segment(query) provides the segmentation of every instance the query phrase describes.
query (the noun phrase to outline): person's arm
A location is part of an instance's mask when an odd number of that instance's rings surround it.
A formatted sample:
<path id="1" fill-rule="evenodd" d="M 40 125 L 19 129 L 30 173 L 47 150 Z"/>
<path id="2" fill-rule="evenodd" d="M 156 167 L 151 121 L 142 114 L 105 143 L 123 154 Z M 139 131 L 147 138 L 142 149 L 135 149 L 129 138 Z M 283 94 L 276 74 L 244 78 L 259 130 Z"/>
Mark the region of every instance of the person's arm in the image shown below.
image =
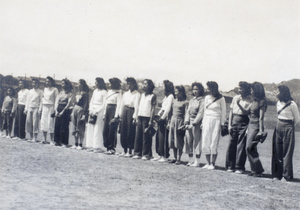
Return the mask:
<path id="1" fill-rule="evenodd" d="M 41 116 L 42 110 L 42 106 L 43 106 L 42 102 L 43 96 L 43 91 L 42 90 L 38 90 L 39 100 L 40 104 L 39 102 L 39 111 L 38 111 Z"/>
<path id="2" fill-rule="evenodd" d="M 134 106 L 133 121 L 135 122 L 137 121 L 138 113 L 140 99 L 141 95 L 140 97 L 140 93 L 137 93 L 134 100 Z"/>
<path id="3" fill-rule="evenodd" d="M 291 105 L 289 106 L 291 106 L 291 110 L 293 114 L 294 118 L 294 125 L 295 127 L 298 122 L 299 122 L 300 118 L 298 108 L 296 103 L 292 101 Z"/>
<path id="4" fill-rule="evenodd" d="M 266 108 L 267 107 L 263 106 L 261 108 L 260 106 L 259 113 L 259 133 L 265 132 L 264 131 L 264 117 Z"/>
<path id="5" fill-rule="evenodd" d="M 61 114 L 57 112 L 57 110 L 59 102 L 59 97 L 56 97 L 55 100 L 54 109 L 55 113 L 55 117 L 56 116 L 60 117 L 61 115 Z"/>
<path id="6" fill-rule="evenodd" d="M 2 110 L 1 109 L 2 113 L 4 113 L 4 107 L 6 102 L 7 96 L 6 96 L 3 101 Z"/>
<path id="7" fill-rule="evenodd" d="M 17 99 L 14 97 L 12 97 L 13 103 L 12 111 L 11 116 L 12 116 L 16 113 L 17 107 L 17 103 L 18 105 Z"/>
<path id="8" fill-rule="evenodd" d="M 149 127 L 152 126 L 153 126 L 153 120 L 155 113 L 155 109 L 157 101 L 157 98 L 155 94 L 154 93 L 151 101 L 151 109 L 150 114 Z"/>
<path id="9" fill-rule="evenodd" d="M 248 115 L 250 112 L 251 102 L 248 106 L 244 107 L 240 104 L 240 100 L 237 100 L 237 104 L 242 111 L 245 115 Z"/>
<path id="10" fill-rule="evenodd" d="M 169 95 L 166 100 L 167 106 L 166 104 L 166 109 L 164 111 L 163 115 L 161 117 L 162 120 L 166 119 L 168 116 L 170 111 L 171 111 L 173 100 L 174 99 L 173 95 Z"/>
<path id="11" fill-rule="evenodd" d="M 122 99 L 122 95 L 121 92 L 119 92 L 117 98 L 117 103 L 116 110 L 114 118 L 118 118 L 119 116 Z"/>
<path id="12" fill-rule="evenodd" d="M 187 105 L 185 110 L 184 125 L 187 125 L 185 126 L 189 125 L 190 119 L 190 108 L 191 100 Z"/>
<path id="13" fill-rule="evenodd" d="M 195 119 L 193 123 L 193 126 L 197 125 L 203 118 L 204 110 L 204 99 L 201 99 L 199 105 L 198 113 L 197 114 Z"/>
<path id="14" fill-rule="evenodd" d="M 231 108 L 229 113 L 228 120 L 228 130 L 230 133 L 231 128 L 232 130 L 232 125 L 233 111 Z"/>
<path id="15" fill-rule="evenodd" d="M 221 125 L 224 125 L 226 120 L 226 104 L 225 99 L 223 96 L 220 100 L 221 106 Z"/>

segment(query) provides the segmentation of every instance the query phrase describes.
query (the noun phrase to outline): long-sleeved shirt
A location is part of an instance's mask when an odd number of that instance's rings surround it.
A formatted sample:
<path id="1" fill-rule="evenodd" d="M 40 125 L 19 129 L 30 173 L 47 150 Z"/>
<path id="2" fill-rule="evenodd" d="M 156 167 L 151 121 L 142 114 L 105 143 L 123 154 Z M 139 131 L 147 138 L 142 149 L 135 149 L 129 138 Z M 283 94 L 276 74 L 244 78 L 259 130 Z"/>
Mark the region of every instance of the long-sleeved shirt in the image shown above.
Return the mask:
<path id="1" fill-rule="evenodd" d="M 224 125 L 226 118 L 226 106 L 225 99 L 226 98 L 222 97 L 214 102 L 213 102 L 215 99 L 215 97 L 211 95 L 207 95 L 205 98 L 204 107 L 204 119 L 205 117 L 205 116 L 218 117 L 221 119 L 221 125 Z"/>
<path id="2" fill-rule="evenodd" d="M 173 94 L 171 94 L 169 95 L 164 97 L 162 104 L 162 106 L 159 112 L 158 113 L 158 114 L 163 120 L 167 118 L 167 116 L 168 118 L 171 111 L 174 98 Z"/>
<path id="3" fill-rule="evenodd" d="M 89 107 L 89 111 L 91 115 L 95 115 L 99 113 L 102 109 L 104 110 L 106 98 L 107 98 L 107 91 L 105 90 L 95 89 L 92 96 Z"/>
<path id="4" fill-rule="evenodd" d="M 120 110 L 121 102 L 122 98 L 122 94 L 121 91 L 117 90 L 119 91 L 113 90 L 108 90 L 106 101 L 105 110 L 106 112 L 106 107 L 108 104 L 112 104 L 116 105 L 115 119 L 117 117 L 118 117 Z"/>
<path id="5" fill-rule="evenodd" d="M 204 105 L 204 98 L 202 97 L 195 97 L 189 101 L 188 109 L 187 109 L 185 117 L 185 122 L 189 122 L 197 124 L 201 121 L 203 117 Z"/>
<path id="6" fill-rule="evenodd" d="M 16 98 L 15 98 L 11 96 L 6 96 L 4 99 L 2 107 L 2 112 L 8 111 L 15 112 L 16 110 L 17 101 Z"/>
<path id="7" fill-rule="evenodd" d="M 29 108 L 39 108 L 39 111 L 41 111 L 42 100 L 43 96 L 43 91 L 39 89 L 34 89 L 34 88 L 30 90 L 29 90 L 27 98 L 27 101 L 25 107 L 25 111 L 28 111 Z"/>
<path id="8" fill-rule="evenodd" d="M 122 116 L 122 111 L 123 113 L 124 106 L 128 106 L 129 107 L 134 108 L 133 119 L 137 119 L 138 109 L 139 108 L 140 94 L 137 90 L 132 91 L 134 92 L 129 91 L 125 92 L 123 96 L 121 106 L 119 115 Z"/>
<path id="9" fill-rule="evenodd" d="M 27 98 L 29 91 L 28 89 L 21 89 L 18 93 L 18 104 L 22 105 L 26 105 Z"/>
<path id="10" fill-rule="evenodd" d="M 44 90 L 44 93 L 42 101 L 43 106 L 44 105 L 54 105 L 56 102 L 58 94 L 58 92 L 57 88 L 53 87 L 49 88 L 45 88 Z"/>
<path id="11" fill-rule="evenodd" d="M 292 120 L 294 123 L 295 126 L 299 121 L 300 120 L 298 108 L 297 104 L 293 101 L 290 102 L 292 103 L 288 106 L 283 110 L 282 110 L 278 116 L 278 119 L 287 120 Z M 277 112 L 279 111 L 284 107 L 286 103 L 284 102 L 278 101 L 276 105 Z"/>

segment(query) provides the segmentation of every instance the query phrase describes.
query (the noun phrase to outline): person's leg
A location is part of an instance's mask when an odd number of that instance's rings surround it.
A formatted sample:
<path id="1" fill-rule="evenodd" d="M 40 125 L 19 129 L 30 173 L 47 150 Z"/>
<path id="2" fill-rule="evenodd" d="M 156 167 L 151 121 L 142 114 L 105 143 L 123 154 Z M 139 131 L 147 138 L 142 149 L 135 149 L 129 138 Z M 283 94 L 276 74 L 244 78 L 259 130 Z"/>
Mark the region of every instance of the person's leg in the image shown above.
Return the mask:
<path id="1" fill-rule="evenodd" d="M 193 138 L 193 133 L 192 129 L 190 129 L 186 131 L 185 146 L 186 153 L 187 153 L 189 158 L 189 162 L 188 162 L 187 166 L 189 166 L 193 164 L 193 141 L 194 143 Z"/>
<path id="2" fill-rule="evenodd" d="M 196 155 L 195 156 L 195 160 L 193 165 L 192 166 L 196 167 L 200 166 L 201 147 L 201 131 L 200 126 L 198 123 L 197 125 L 193 127 L 194 139 L 194 143 L 193 147 Z"/>
<path id="3" fill-rule="evenodd" d="M 143 148 L 143 119 L 142 117 L 138 117 L 137 127 L 135 137 L 134 148 L 134 152 L 135 158 L 141 157 L 142 156 Z"/>
<path id="4" fill-rule="evenodd" d="M 289 124 L 287 123 L 286 122 L 284 138 L 283 142 L 283 176 L 287 181 L 291 181 L 293 178 L 293 160 L 292 162 L 294 150 L 295 144 L 295 134 L 293 122 Z"/>
<path id="5" fill-rule="evenodd" d="M 150 159 L 152 156 L 152 149 L 151 151 L 152 143 L 152 136 L 151 136 L 148 134 L 143 132 L 142 136 L 143 141 L 142 152 L 143 150 L 142 155 L 142 156 L 148 158 L 146 159 Z M 143 131 L 147 128 L 148 128 L 150 119 L 149 117 L 144 117 L 142 121 L 142 127 Z"/>

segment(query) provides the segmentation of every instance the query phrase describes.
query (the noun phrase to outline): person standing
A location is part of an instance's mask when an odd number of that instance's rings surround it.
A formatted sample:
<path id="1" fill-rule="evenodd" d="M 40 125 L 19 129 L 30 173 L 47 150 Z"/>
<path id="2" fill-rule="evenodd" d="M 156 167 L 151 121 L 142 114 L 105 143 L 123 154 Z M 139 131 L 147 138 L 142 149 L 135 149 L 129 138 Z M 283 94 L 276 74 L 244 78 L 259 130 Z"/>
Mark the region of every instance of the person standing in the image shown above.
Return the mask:
<path id="1" fill-rule="evenodd" d="M 42 101 L 41 125 L 41 129 L 43 133 L 43 141 L 40 143 L 47 144 L 47 135 L 49 132 L 50 136 L 50 145 L 52 146 L 56 145 L 54 143 L 54 133 L 55 115 L 55 111 L 54 106 L 56 102 L 58 95 L 58 90 L 55 86 L 55 82 L 53 78 L 49 76 L 46 79 L 46 86 L 44 89 L 44 93 Z"/>
<path id="2" fill-rule="evenodd" d="M 27 141 L 36 142 L 37 142 L 37 138 L 39 131 L 40 116 L 41 114 L 42 105 L 43 91 L 39 89 L 39 81 L 36 79 L 32 79 L 32 88 L 28 93 L 27 100 L 24 111 L 26 115 L 26 125 L 25 127 L 31 138 Z"/>
<path id="3" fill-rule="evenodd" d="M 201 139 L 202 131 L 200 127 L 202 123 L 203 114 L 204 106 L 204 89 L 201 83 L 195 82 L 191 85 L 193 96 L 194 96 L 189 102 L 188 108 L 185 115 L 185 125 L 187 130 L 186 133 L 186 152 L 189 156 L 189 161 L 187 165 L 187 166 L 198 167 L 200 166 L 201 146 Z M 193 163 L 194 154 L 195 154 L 195 158 Z"/>
<path id="4" fill-rule="evenodd" d="M 169 144 L 171 149 L 173 149 L 174 156 L 174 160 L 170 161 L 170 163 L 174 163 L 177 165 L 181 164 L 181 160 L 182 152 L 184 144 L 185 129 L 184 128 L 184 120 L 186 111 L 188 104 L 186 100 L 186 96 L 185 89 L 183 86 L 176 86 L 175 89 L 175 98 L 172 105 L 172 110 L 173 110 L 171 119 L 170 123 L 169 138 Z"/>
<path id="5" fill-rule="evenodd" d="M 298 107 L 291 96 L 289 88 L 285 85 L 278 85 L 278 101 L 276 106 L 278 117 L 276 128 L 275 128 L 273 137 L 272 166 L 272 173 L 273 179 L 277 180 L 288 181 L 292 181 L 294 177 L 293 176 L 293 156 L 295 145 L 295 127 L 300 120 Z"/>
<path id="6" fill-rule="evenodd" d="M 245 110 L 247 109 L 249 110 L 252 101 L 251 96 L 251 86 L 248 82 L 241 81 L 239 84 L 239 90 L 238 88 L 239 95 L 234 96 L 230 107 L 228 127 L 230 136 L 229 141 L 228 147 L 226 155 L 226 161 L 225 166 L 228 172 L 234 172 L 236 167 L 237 162 L 237 169 L 243 171 L 245 170 L 244 165 L 240 166 L 240 162 L 245 162 L 246 156 L 246 147 L 245 149 L 246 141 L 246 131 L 248 127 L 249 119 L 248 115 L 249 111 L 245 111 L 239 108 L 238 102 Z M 238 148 L 241 150 L 237 151 L 237 144 L 242 145 Z"/>
<path id="7" fill-rule="evenodd" d="M 139 106 L 138 115 L 137 127 L 136 131 L 134 147 L 134 154 L 133 159 L 138 159 L 142 158 L 144 160 L 150 160 L 152 157 L 152 135 L 144 131 L 149 127 L 153 127 L 153 122 L 154 114 L 156 103 L 156 95 L 152 93 L 155 87 L 155 86 L 152 80 L 146 78 L 143 82 L 143 89 L 144 93 L 142 94 Z"/>
<path id="8" fill-rule="evenodd" d="M 206 156 L 207 164 L 201 168 L 213 170 L 215 169 L 215 162 L 217 158 L 217 153 L 218 155 L 217 149 L 219 141 L 221 134 L 221 126 L 224 126 L 225 122 L 226 114 L 226 106 L 225 99 L 219 92 L 217 83 L 213 81 L 209 81 L 211 82 L 207 82 L 208 95 L 205 97 L 204 108 L 203 126 L 202 131 L 202 151 Z"/>
<path id="9" fill-rule="evenodd" d="M 162 106 L 158 113 L 157 125 L 158 125 L 156 137 L 156 152 L 159 156 L 155 158 L 151 159 L 151 161 L 157 161 L 161 163 L 166 162 L 168 157 L 169 157 L 169 144 L 168 140 L 169 132 L 169 121 L 171 117 L 172 113 L 172 106 L 175 94 L 174 87 L 173 83 L 172 82 L 168 80 L 164 80 L 163 82 L 164 92 L 165 97 L 164 97 L 162 102 Z"/>
<path id="10" fill-rule="evenodd" d="M 104 122 L 103 135 L 104 147 L 106 147 L 106 154 L 115 154 L 115 150 L 117 142 L 117 128 L 119 117 L 119 111 L 121 103 L 122 98 L 121 87 L 121 82 L 122 81 L 117 78 L 111 78 L 110 80 L 109 78 L 110 86 L 110 90 L 109 90 L 107 95 L 104 116 Z"/>
<path id="11" fill-rule="evenodd" d="M 20 89 L 18 93 L 18 102 L 16 114 L 15 123 L 14 136 L 16 136 L 12 139 L 19 139 L 24 140 L 25 138 L 25 132 L 26 116 L 24 112 L 27 99 L 27 94 L 28 96 L 29 91 L 26 87 L 26 84 L 24 80 L 20 80 L 19 83 L 19 89 Z"/>
<path id="12" fill-rule="evenodd" d="M 132 151 L 134 147 L 135 134 L 136 130 L 136 124 L 139 105 L 140 98 L 140 94 L 137 90 L 138 88 L 137 83 L 135 79 L 129 76 L 126 80 L 128 88 L 128 91 L 124 93 L 120 109 L 120 113 L 119 116 L 121 116 L 120 131 L 121 144 L 124 151 L 119 155 L 122 156 L 127 157 L 131 157 L 132 155 Z"/>
<path id="13" fill-rule="evenodd" d="M 75 149 L 82 150 L 83 143 L 85 131 L 86 124 L 88 116 L 89 98 L 89 88 L 84 79 L 79 79 L 79 84 L 78 91 L 75 96 L 75 102 L 73 110 L 71 115 L 72 129 L 72 135 L 74 135 L 75 141 L 75 145 L 72 146 L 71 149 Z"/>
<path id="14" fill-rule="evenodd" d="M 88 149 L 88 151 L 92 151 L 95 153 L 102 152 L 101 145 L 103 145 L 103 129 L 104 123 L 103 119 L 104 115 L 105 101 L 107 97 L 107 91 L 105 83 L 103 79 L 103 78 L 96 77 L 95 84 L 96 88 L 93 92 L 93 93 L 89 106 L 89 116 L 87 128 L 86 139 L 86 146 Z"/>
<path id="15" fill-rule="evenodd" d="M 8 87 L 7 90 L 7 95 L 4 99 L 1 112 L 2 112 L 3 118 L 2 130 L 6 133 L 2 135 L 2 137 L 11 138 L 12 134 L 12 127 L 13 119 L 15 115 L 16 111 L 17 101 L 15 97 L 14 96 L 15 92 L 13 88 L 12 87 Z"/>
<path id="16" fill-rule="evenodd" d="M 4 89 L 1 85 L 0 83 L 0 136 L 1 136 L 3 135 L 2 131 L 3 131 L 2 127 L 3 121 L 2 107 L 5 96 L 4 95 Z"/>
<path id="17" fill-rule="evenodd" d="M 56 146 L 61 146 L 65 148 L 68 146 L 69 142 L 69 130 L 70 118 L 71 110 L 69 109 L 72 104 L 73 98 L 73 94 L 72 92 L 73 88 L 72 83 L 67 79 L 63 79 L 62 82 L 62 91 L 59 92 L 58 97 L 55 104 L 55 124 L 54 135 L 54 139 Z"/>

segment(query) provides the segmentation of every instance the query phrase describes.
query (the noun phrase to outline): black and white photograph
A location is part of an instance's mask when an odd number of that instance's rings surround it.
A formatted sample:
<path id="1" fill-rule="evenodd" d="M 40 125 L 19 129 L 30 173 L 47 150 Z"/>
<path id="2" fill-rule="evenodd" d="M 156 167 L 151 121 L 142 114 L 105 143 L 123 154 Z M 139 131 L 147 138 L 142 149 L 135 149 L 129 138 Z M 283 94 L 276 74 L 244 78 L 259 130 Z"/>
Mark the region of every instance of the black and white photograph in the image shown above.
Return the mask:
<path id="1" fill-rule="evenodd" d="M 272 209 L 300 209 L 300 1 L 294 0 L 211 1 L 205 0 L 35 0 L 0 0 L 0 209 L 59 209 Z"/>

